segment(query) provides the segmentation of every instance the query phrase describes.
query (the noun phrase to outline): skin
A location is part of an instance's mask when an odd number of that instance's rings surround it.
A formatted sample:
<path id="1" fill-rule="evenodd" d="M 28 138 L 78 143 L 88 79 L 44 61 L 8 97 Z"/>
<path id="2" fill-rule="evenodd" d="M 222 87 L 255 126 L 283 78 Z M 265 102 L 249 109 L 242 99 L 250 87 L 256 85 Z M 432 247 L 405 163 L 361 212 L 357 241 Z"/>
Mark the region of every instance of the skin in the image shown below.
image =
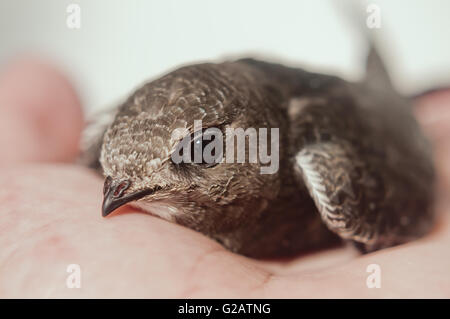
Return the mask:
<path id="1" fill-rule="evenodd" d="M 450 182 L 450 91 L 437 92 L 421 99 L 417 104 L 417 116 L 435 145 L 435 155 L 439 178 L 436 207 L 440 214 L 438 224 L 430 235 L 410 243 L 361 256 L 351 247 L 345 246 L 301 256 L 290 260 L 256 261 L 229 252 L 213 241 L 194 231 L 143 213 L 126 206 L 105 219 L 100 215 L 103 180 L 86 169 L 70 164 L 78 152 L 77 145 L 82 124 L 80 103 L 68 81 L 54 68 L 32 59 L 24 59 L 5 68 L 0 79 L 0 149 L 8 151 L 2 152 L 0 166 L 0 297 L 75 298 L 106 297 L 232 297 L 345 298 L 450 297 L 450 200 L 448 195 Z M 82 289 L 70 289 L 66 288 L 67 266 L 74 263 L 81 266 Z M 374 263 L 381 266 L 381 289 L 370 289 L 366 287 L 367 266 Z"/>

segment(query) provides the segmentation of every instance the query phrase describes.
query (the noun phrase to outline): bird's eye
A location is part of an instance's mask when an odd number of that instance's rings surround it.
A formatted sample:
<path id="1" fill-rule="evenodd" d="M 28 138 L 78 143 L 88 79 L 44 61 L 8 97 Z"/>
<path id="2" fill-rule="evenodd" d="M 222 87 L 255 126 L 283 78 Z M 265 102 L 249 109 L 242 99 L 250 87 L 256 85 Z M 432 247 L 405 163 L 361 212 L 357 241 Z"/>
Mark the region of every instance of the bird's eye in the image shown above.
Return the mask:
<path id="1" fill-rule="evenodd" d="M 178 161 L 174 161 L 174 157 L 172 154 L 172 160 L 177 164 L 181 163 L 200 165 L 206 167 L 212 167 L 218 164 L 222 160 L 223 150 L 223 138 L 221 130 L 217 128 L 208 128 L 198 132 L 196 132 L 185 138 L 180 143 L 176 152 Z"/>

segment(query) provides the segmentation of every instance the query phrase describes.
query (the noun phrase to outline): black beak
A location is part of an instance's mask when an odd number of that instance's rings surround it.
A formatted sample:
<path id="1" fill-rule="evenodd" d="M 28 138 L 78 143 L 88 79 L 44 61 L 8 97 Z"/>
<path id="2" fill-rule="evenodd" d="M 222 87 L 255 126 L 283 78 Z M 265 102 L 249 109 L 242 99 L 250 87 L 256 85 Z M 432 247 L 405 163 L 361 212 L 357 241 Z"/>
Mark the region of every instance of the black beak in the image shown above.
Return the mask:
<path id="1" fill-rule="evenodd" d="M 153 193 L 155 191 L 152 189 L 147 189 L 139 191 L 124 195 L 124 193 L 130 186 L 131 182 L 126 180 L 117 183 L 113 181 L 108 176 L 105 181 L 104 188 L 104 197 L 102 207 L 102 216 L 106 217 L 116 209 L 130 202 L 137 200 Z"/>

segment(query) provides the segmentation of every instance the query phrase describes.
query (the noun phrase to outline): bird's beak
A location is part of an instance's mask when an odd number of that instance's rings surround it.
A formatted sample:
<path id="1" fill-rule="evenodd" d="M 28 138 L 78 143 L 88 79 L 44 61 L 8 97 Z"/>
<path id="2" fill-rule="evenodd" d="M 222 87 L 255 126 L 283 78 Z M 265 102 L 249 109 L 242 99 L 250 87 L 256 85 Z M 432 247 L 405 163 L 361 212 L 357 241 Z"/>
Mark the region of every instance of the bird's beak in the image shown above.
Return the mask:
<path id="1" fill-rule="evenodd" d="M 138 191 L 127 194 L 124 194 L 131 184 L 131 182 L 127 180 L 118 182 L 112 181 L 109 177 L 105 180 L 104 191 L 104 197 L 102 207 L 102 216 L 106 217 L 116 209 L 130 202 L 137 200 L 153 193 L 152 189 Z"/>

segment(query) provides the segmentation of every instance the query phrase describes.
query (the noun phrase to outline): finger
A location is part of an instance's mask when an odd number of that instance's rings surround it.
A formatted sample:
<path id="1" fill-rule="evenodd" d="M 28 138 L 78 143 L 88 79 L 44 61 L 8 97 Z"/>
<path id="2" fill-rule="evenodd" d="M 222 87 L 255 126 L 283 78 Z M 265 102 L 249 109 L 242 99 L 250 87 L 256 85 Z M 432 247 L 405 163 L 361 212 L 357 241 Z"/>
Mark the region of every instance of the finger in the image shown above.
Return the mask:
<path id="1" fill-rule="evenodd" d="M 438 170 L 439 190 L 447 193 L 450 188 L 450 165 L 449 167 L 450 158 L 450 89 L 446 89 L 427 94 L 417 100 L 415 112 L 419 120 L 425 131 L 432 141 L 434 148 L 434 155 L 436 166 Z"/>
<path id="2" fill-rule="evenodd" d="M 437 142 L 437 141 L 441 142 L 446 137 L 450 136 L 450 89 L 432 92 L 420 98 L 416 102 L 417 107 L 416 107 L 415 111 L 419 121 L 432 139 Z"/>
<path id="3" fill-rule="evenodd" d="M 29 58 L 16 61 L 7 66 L 0 75 L 0 165 L 14 164 L 19 162 L 42 161 L 71 161 L 77 153 L 82 125 L 82 114 L 79 101 L 74 90 L 66 78 L 54 68 L 49 65 L 34 59 Z"/>

